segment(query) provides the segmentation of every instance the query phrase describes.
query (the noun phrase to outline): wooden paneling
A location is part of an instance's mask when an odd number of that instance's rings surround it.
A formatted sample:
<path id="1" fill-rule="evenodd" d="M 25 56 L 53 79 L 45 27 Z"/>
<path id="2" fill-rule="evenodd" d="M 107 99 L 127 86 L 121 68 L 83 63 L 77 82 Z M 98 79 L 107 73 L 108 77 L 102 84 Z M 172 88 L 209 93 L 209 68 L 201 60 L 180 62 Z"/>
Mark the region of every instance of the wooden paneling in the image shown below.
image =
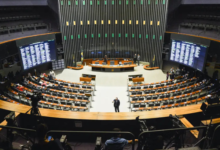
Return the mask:
<path id="1" fill-rule="evenodd" d="M 195 127 L 184 117 L 183 117 L 179 119 L 185 126 L 186 128 L 190 128 Z M 193 137 L 198 138 L 199 132 L 198 130 L 190 130 L 190 132 L 195 136 Z"/>
<path id="2" fill-rule="evenodd" d="M 67 66 L 73 66 L 73 60 L 80 61 L 80 51 L 83 50 L 84 58 L 102 58 L 106 55 L 113 58 L 125 57 L 126 58 L 132 58 L 135 53 L 140 54 L 141 60 L 149 62 L 155 66 L 159 66 L 161 69 L 162 61 L 162 55 L 163 39 L 165 31 L 166 20 L 167 12 L 168 0 L 95 0 L 85 0 L 81 1 L 75 0 L 58 0 L 59 6 L 60 25 L 63 39 L 65 62 Z M 66 24 L 67 20 L 69 23 L 68 27 Z M 155 58 L 155 62 L 153 64 L 153 58 Z M 150 23 L 152 20 L 152 26 Z M 89 19 L 89 24 L 87 23 Z"/>
<path id="3" fill-rule="evenodd" d="M 212 124 L 220 124 L 220 118 L 216 118 L 212 120 Z M 201 121 L 203 125 L 209 125 L 211 120 L 209 119 L 210 120 L 205 120 Z"/>
<path id="4" fill-rule="evenodd" d="M 113 68 L 111 69 L 118 68 L 126 68 L 137 67 L 137 65 L 133 64 L 131 65 L 117 66 L 111 66 L 107 65 L 99 66 L 91 66 L 94 68 Z"/>
<path id="5" fill-rule="evenodd" d="M 137 116 L 140 116 L 140 119 L 149 119 L 158 118 L 169 117 L 170 114 L 175 115 L 183 115 L 201 112 L 201 104 L 195 104 L 197 105 L 193 105 L 176 108 L 160 110 L 151 111 L 135 112 L 122 112 L 118 113 L 112 112 L 107 113 L 103 112 L 77 112 L 65 111 L 46 109 L 40 108 L 41 115 L 46 117 L 59 118 L 71 119 L 90 120 L 135 120 Z M 1 109 L 18 112 L 19 113 L 26 113 L 30 108 L 30 106 L 20 105 L 7 102 L 0 100 L 0 109 Z"/>

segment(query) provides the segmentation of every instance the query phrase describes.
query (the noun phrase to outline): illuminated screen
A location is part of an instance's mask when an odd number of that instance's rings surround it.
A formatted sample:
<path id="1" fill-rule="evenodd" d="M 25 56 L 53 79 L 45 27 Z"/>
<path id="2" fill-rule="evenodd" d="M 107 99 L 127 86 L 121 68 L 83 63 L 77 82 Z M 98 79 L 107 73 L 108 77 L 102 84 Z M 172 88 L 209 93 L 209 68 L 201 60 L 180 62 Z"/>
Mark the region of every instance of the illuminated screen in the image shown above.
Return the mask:
<path id="1" fill-rule="evenodd" d="M 177 40 L 172 40 L 172 43 L 170 56 L 170 60 L 173 61 L 189 66 L 194 68 L 200 71 L 204 70 L 203 69 L 204 64 L 206 55 L 207 46 L 205 46 L 188 42 Z"/>
<path id="2" fill-rule="evenodd" d="M 55 40 L 48 40 L 46 41 L 38 42 L 23 46 L 19 47 L 20 49 L 21 56 L 23 65 L 23 69 L 25 70 L 36 66 L 41 64 L 55 60 L 56 60 L 56 53 Z"/>

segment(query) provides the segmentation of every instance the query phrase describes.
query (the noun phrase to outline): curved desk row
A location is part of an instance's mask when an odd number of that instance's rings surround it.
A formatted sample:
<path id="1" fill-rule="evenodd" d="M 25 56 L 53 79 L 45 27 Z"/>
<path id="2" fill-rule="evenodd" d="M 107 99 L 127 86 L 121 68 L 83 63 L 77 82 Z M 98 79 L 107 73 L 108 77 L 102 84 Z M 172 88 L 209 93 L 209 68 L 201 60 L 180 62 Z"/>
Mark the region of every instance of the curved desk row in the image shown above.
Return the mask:
<path id="1" fill-rule="evenodd" d="M 149 67 L 149 65 L 146 65 L 142 67 L 146 70 L 152 70 L 159 69 L 159 67 Z"/>
<path id="2" fill-rule="evenodd" d="M 77 65 L 77 67 L 75 67 L 67 66 L 67 68 L 75 70 L 79 70 L 83 69 L 83 65 Z"/>
<path id="3" fill-rule="evenodd" d="M 201 104 L 195 104 L 197 105 L 192 105 L 183 107 L 168 109 L 152 111 L 134 112 L 122 112 L 118 113 L 112 112 L 76 112 L 66 111 L 56 110 L 46 109 L 40 108 L 41 115 L 45 117 L 60 118 L 67 119 L 88 120 L 135 120 L 137 116 L 140 116 L 140 119 L 147 119 L 160 118 L 169 117 L 170 114 L 175 115 L 183 115 L 201 112 Z M 26 113 L 30 108 L 30 106 L 15 104 L 0 100 L 0 109 L 2 109 L 10 111 L 14 111 L 18 113 Z"/>
<path id="4" fill-rule="evenodd" d="M 134 71 L 134 67 L 137 67 L 137 65 L 133 64 L 131 65 L 116 66 L 104 65 L 101 66 L 91 65 L 92 69 L 92 71 L 96 71 L 111 72 L 117 72 L 130 71 Z"/>
<path id="5" fill-rule="evenodd" d="M 132 60 L 134 59 L 128 58 L 106 58 L 108 59 L 107 64 L 110 64 L 110 61 L 115 61 L 115 65 L 117 65 L 120 60 L 122 63 L 127 62 L 132 62 L 133 65 L 133 61 Z M 83 64 L 87 63 L 85 64 L 88 65 L 96 63 L 94 62 L 99 62 L 99 64 L 103 64 L 101 63 L 104 62 L 104 58 L 91 58 L 89 59 L 85 59 L 83 60 Z M 128 61 L 123 60 L 125 59 Z"/>

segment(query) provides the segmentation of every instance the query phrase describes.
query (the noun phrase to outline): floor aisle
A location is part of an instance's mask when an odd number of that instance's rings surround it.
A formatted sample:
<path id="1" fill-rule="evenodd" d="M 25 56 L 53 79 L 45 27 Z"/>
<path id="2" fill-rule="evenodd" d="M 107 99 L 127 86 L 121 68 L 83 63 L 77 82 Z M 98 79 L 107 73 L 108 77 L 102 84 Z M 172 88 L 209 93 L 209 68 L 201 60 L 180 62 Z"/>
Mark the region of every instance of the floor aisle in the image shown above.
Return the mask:
<path id="1" fill-rule="evenodd" d="M 92 106 L 93 106 L 90 110 L 90 112 L 114 112 L 114 108 L 112 102 L 115 97 L 118 97 L 121 103 L 120 107 L 120 111 L 123 112 L 128 112 L 130 111 L 128 107 L 129 107 L 127 92 L 128 75 L 137 74 L 143 74 L 143 75 L 145 79 L 145 83 L 148 83 L 162 81 L 166 79 L 166 74 L 165 74 L 160 70 L 156 70 L 150 71 L 144 70 L 142 66 L 135 67 L 135 71 L 133 72 L 121 72 L 117 73 L 111 72 L 97 72 L 91 71 L 91 67 L 87 66 L 82 70 L 73 70 L 67 69 L 55 71 L 57 75 L 57 78 L 60 79 L 73 82 L 79 82 L 79 78 L 84 74 L 91 74 L 96 75 L 96 89 L 94 98 L 94 102 L 92 102 Z"/>

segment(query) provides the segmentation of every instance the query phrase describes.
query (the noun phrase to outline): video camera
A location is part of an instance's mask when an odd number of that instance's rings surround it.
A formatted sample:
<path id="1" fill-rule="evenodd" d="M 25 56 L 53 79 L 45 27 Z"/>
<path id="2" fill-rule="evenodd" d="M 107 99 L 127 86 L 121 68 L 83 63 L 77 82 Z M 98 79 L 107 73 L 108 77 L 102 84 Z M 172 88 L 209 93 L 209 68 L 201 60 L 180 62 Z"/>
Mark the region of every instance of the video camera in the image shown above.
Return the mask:
<path id="1" fill-rule="evenodd" d="M 42 100 L 43 97 L 41 92 L 35 91 L 34 90 L 32 97 L 31 95 L 32 107 L 35 108 L 36 108 L 38 104 L 39 101 Z"/>

